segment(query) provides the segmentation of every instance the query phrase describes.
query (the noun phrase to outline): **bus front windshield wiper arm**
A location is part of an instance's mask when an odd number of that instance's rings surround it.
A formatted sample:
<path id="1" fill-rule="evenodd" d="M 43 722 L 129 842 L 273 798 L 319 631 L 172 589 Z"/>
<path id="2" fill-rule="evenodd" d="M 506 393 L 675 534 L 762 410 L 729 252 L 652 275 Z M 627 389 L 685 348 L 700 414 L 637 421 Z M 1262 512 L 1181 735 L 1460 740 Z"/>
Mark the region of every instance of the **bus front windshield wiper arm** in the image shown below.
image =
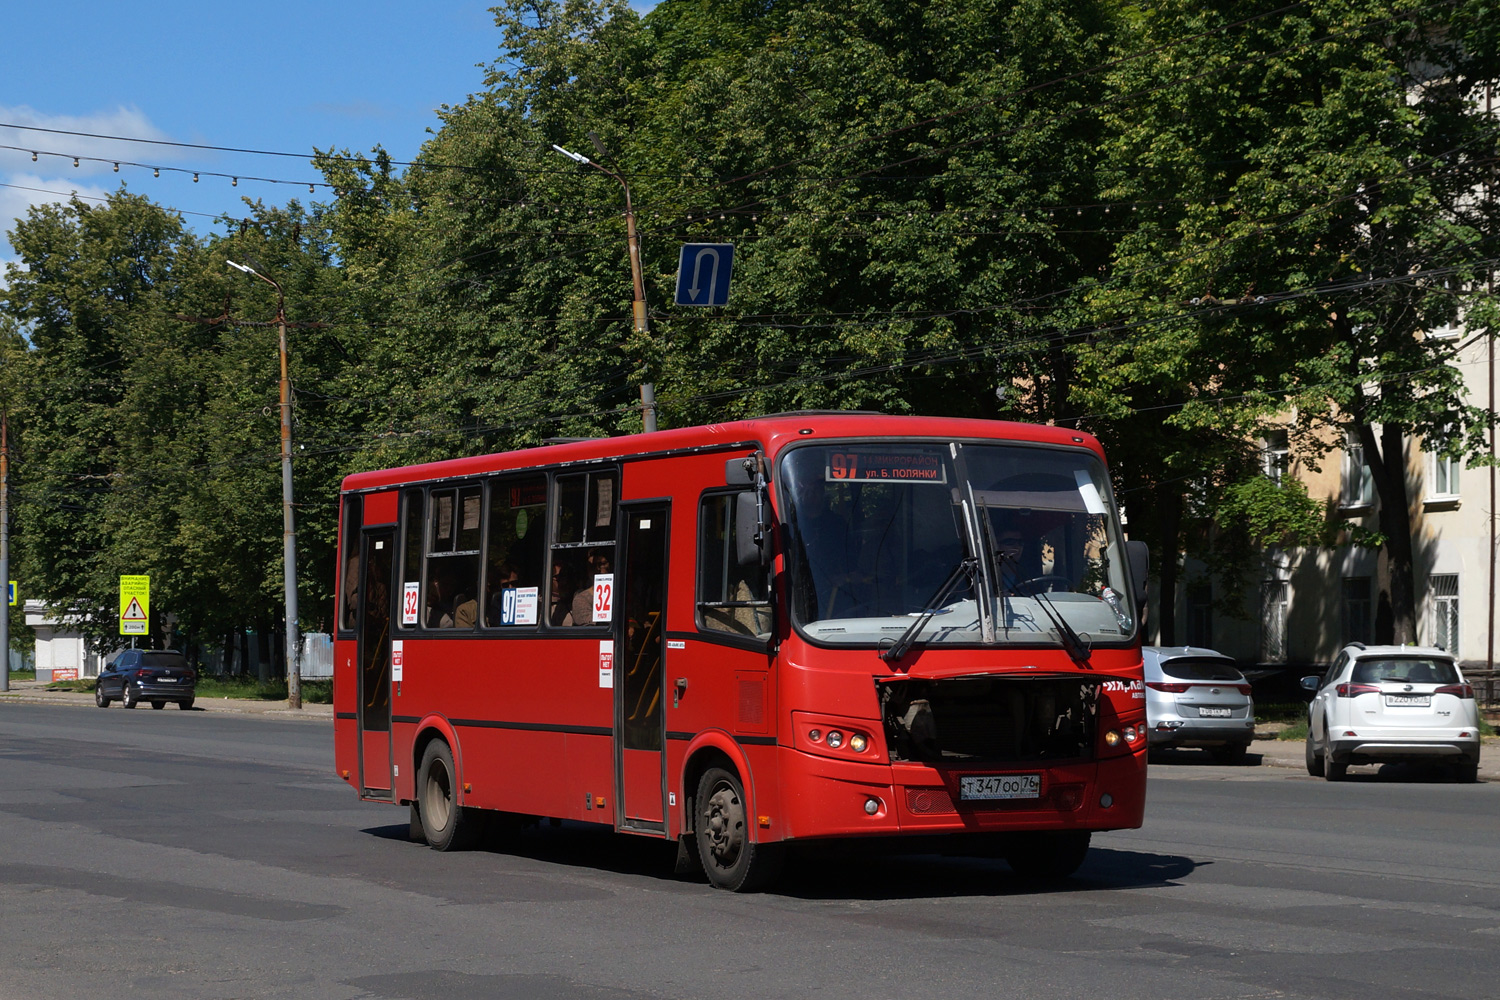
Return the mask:
<path id="1" fill-rule="evenodd" d="M 1032 595 L 1054 626 L 1064 650 L 1079 667 L 1085 667 L 1091 657 L 1091 650 L 1078 633 L 1057 610 L 1055 606 L 1045 592 L 1038 591 Z M 996 555 L 1003 566 L 1009 567 L 1012 577 L 1009 584 L 1014 591 L 1020 578 L 1020 567 L 1013 557 L 996 548 Z"/>
<path id="2" fill-rule="evenodd" d="M 971 580 L 979 565 L 975 557 L 966 557 L 959 562 L 947 579 L 924 605 L 924 609 L 893 645 L 878 654 L 888 663 L 895 664 L 906 654 L 922 630 L 935 614 L 944 607 L 943 603 L 961 580 L 967 577 Z"/>

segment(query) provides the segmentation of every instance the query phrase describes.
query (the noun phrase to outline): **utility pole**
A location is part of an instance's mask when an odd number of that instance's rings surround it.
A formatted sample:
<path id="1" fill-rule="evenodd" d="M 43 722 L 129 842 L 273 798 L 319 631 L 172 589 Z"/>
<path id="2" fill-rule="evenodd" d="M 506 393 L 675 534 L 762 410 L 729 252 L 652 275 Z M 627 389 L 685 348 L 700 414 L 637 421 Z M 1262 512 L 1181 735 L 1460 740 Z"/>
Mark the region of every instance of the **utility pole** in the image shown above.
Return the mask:
<path id="1" fill-rule="evenodd" d="M 277 323 L 279 334 L 282 496 L 283 500 L 283 546 L 285 602 L 285 651 L 290 709 L 301 709 L 296 563 L 296 541 L 294 519 L 291 456 L 291 405 L 288 376 L 286 319 L 283 290 L 277 282 L 245 265 L 226 259 L 229 265 L 270 284 L 277 292 Z"/>
<path id="2" fill-rule="evenodd" d="M 634 329 L 644 342 L 649 340 L 649 323 L 643 283 L 639 233 L 637 229 L 629 186 L 624 177 L 616 171 L 607 168 L 583 155 L 574 153 L 553 143 L 552 149 L 581 164 L 592 166 L 618 181 L 624 190 L 628 250 L 633 282 L 633 300 L 632 305 Z M 641 383 L 640 393 L 644 432 L 657 431 L 656 408 L 653 383 L 648 380 Z M 606 155 L 596 134 L 590 132 L 590 137 L 601 159 Z"/>
<path id="3" fill-rule="evenodd" d="M 9 691 L 10 656 L 9 613 L 9 582 L 8 475 L 8 412 L 0 409 L 0 593 L 5 594 L 5 605 L 0 610 L 0 693 Z"/>

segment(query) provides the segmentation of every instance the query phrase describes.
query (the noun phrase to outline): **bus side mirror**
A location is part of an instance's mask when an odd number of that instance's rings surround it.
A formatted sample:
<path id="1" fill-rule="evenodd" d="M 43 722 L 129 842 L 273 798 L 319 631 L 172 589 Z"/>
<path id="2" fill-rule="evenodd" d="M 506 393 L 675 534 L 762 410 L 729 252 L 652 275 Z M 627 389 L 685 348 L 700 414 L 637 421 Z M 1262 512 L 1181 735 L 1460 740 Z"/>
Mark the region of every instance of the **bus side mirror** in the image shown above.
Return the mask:
<path id="1" fill-rule="evenodd" d="M 1149 550 L 1145 541 L 1131 540 L 1125 543 L 1128 562 L 1133 583 L 1135 604 L 1139 608 L 1144 608 L 1147 600 L 1147 578 L 1149 571 Z"/>
<path id="2" fill-rule="evenodd" d="M 735 539 L 737 562 L 742 567 L 768 564 L 769 558 L 768 533 L 759 521 L 759 512 L 756 491 L 745 491 L 736 495 L 735 506 Z"/>

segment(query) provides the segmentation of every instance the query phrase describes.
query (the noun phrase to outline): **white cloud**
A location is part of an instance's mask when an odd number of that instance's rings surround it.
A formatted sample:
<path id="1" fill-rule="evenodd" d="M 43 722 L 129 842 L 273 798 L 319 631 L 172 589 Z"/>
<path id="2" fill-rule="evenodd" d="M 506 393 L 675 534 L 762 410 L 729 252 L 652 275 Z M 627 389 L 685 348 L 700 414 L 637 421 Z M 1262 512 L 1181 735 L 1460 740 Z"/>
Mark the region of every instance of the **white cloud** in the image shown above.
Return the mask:
<path id="1" fill-rule="evenodd" d="M 20 149 L 0 149 L 0 172 L 27 170 L 56 170 L 61 165 L 69 165 L 71 157 L 80 157 L 77 174 L 86 175 L 114 172 L 113 160 L 153 163 L 176 160 L 183 151 L 171 147 L 90 136 L 116 136 L 142 139 L 165 140 L 171 138 L 152 124 L 144 113 L 133 107 L 82 115 L 56 115 L 40 113 L 28 106 L 0 106 L 0 145 Z M 53 128 L 56 132 L 36 131 Z M 90 135 L 60 134 L 70 132 Z"/>

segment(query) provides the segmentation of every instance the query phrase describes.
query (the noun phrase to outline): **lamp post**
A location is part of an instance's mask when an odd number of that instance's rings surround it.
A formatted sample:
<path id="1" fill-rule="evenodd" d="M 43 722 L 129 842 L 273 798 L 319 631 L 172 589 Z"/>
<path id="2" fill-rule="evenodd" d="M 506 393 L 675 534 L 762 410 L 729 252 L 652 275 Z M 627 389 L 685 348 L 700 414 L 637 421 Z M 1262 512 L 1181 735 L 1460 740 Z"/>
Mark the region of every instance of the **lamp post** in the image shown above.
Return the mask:
<path id="1" fill-rule="evenodd" d="M 281 448 L 284 544 L 285 630 L 285 651 L 288 677 L 289 707 L 298 709 L 302 708 L 298 646 L 296 567 L 296 550 L 291 463 L 291 406 L 288 377 L 286 321 L 283 290 L 277 282 L 245 265 L 227 259 L 226 264 L 270 284 L 277 292 L 277 323 L 279 330 Z"/>
<path id="2" fill-rule="evenodd" d="M 628 248 L 633 280 L 633 315 L 635 332 L 649 338 L 649 326 L 640 258 L 640 240 L 636 225 L 629 186 L 622 175 L 583 155 L 572 152 L 555 143 L 551 148 L 578 163 L 594 167 L 618 181 L 624 190 Z M 657 429 L 654 385 L 649 381 L 642 381 L 640 393 L 644 430 L 651 433 Z M 598 140 L 590 134 L 602 157 L 603 152 Z"/>

